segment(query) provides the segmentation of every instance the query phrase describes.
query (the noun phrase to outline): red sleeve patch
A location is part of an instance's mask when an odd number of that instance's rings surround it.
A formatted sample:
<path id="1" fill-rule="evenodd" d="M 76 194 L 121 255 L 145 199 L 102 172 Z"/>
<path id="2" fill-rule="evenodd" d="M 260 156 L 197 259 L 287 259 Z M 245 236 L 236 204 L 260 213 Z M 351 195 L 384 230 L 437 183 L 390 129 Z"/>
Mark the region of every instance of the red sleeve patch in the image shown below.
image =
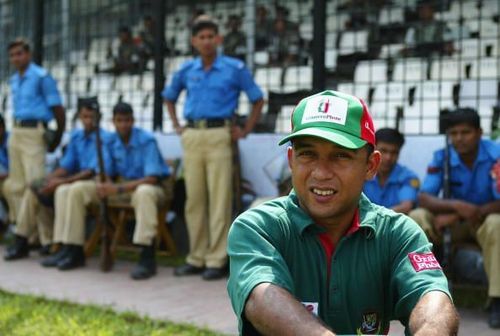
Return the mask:
<path id="1" fill-rule="evenodd" d="M 496 182 L 496 186 L 497 192 L 500 192 L 500 158 L 492 167 L 491 171 L 490 172 L 491 176 Z"/>
<path id="2" fill-rule="evenodd" d="M 430 166 L 427 168 L 427 172 L 428 174 L 432 174 L 439 173 L 441 171 L 441 167 L 437 167 Z"/>
<path id="3" fill-rule="evenodd" d="M 432 252 L 424 253 L 417 253 L 413 252 L 408 254 L 408 258 L 409 258 L 412 265 L 416 272 L 424 271 L 425 270 L 442 269 L 439 263 Z"/>

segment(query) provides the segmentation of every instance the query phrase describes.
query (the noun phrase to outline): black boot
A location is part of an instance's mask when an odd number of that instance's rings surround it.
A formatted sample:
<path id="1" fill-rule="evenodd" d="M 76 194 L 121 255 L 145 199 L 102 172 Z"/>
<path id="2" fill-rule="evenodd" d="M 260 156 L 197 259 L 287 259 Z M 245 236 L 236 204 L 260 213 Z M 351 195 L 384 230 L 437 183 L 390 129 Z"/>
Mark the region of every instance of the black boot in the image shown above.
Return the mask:
<path id="1" fill-rule="evenodd" d="M 84 246 L 78 245 L 67 244 L 68 252 L 57 264 L 58 270 L 71 270 L 79 267 L 83 267 L 85 264 L 85 257 L 83 247 Z"/>
<path id="2" fill-rule="evenodd" d="M 29 247 L 27 238 L 17 235 L 15 235 L 15 239 L 14 244 L 7 248 L 6 254 L 4 256 L 4 260 L 6 261 L 10 261 L 19 259 L 24 258 L 29 256 Z"/>
<path id="3" fill-rule="evenodd" d="M 52 245 L 50 244 L 46 244 L 48 245 L 42 245 L 39 250 L 39 252 L 40 256 L 49 256 L 51 251 Z"/>
<path id="4" fill-rule="evenodd" d="M 155 248 L 154 244 L 149 246 L 142 246 L 142 247 L 138 263 L 131 272 L 131 276 L 134 280 L 138 280 L 147 279 L 156 274 Z"/>
<path id="5" fill-rule="evenodd" d="M 500 329 L 500 298 L 497 297 L 492 299 L 490 307 L 490 314 L 488 323 L 489 323 L 490 328 L 496 329 Z"/>
<path id="6" fill-rule="evenodd" d="M 69 247 L 66 245 L 62 245 L 58 251 L 50 256 L 44 259 L 40 262 L 41 266 L 46 267 L 56 267 L 59 262 L 68 255 L 69 251 Z"/>

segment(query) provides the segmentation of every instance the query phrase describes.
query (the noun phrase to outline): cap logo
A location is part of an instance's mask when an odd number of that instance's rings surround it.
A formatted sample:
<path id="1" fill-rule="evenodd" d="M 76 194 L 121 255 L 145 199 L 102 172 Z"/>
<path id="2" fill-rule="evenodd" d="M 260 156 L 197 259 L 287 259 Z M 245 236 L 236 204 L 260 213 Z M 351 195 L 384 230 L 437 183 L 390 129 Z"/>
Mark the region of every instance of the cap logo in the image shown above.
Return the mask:
<path id="1" fill-rule="evenodd" d="M 348 107 L 348 100 L 333 96 L 330 97 L 320 96 L 310 98 L 307 102 L 301 123 L 303 124 L 315 122 L 327 122 L 345 125 Z"/>

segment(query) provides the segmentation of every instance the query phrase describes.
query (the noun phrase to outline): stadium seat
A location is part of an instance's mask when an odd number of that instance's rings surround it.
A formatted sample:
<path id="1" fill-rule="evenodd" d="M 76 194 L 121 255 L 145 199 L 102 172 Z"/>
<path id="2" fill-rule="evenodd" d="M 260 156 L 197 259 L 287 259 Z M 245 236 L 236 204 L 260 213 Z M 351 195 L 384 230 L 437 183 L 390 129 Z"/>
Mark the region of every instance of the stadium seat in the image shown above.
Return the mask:
<path id="1" fill-rule="evenodd" d="M 336 67 L 337 57 L 337 51 L 334 49 L 326 49 L 325 52 L 325 68 L 329 69 L 333 69 Z"/>
<path id="2" fill-rule="evenodd" d="M 282 68 L 278 67 L 270 67 L 268 68 L 258 68 L 255 73 L 255 80 L 258 85 L 265 89 L 269 91 L 281 91 L 281 84 Z"/>
<path id="3" fill-rule="evenodd" d="M 405 46 L 404 44 L 386 44 L 382 45 L 381 50 L 379 56 L 382 59 L 386 59 L 400 56 L 401 53 Z"/>
<path id="4" fill-rule="evenodd" d="M 394 67 L 393 80 L 396 81 L 422 81 L 426 79 L 427 69 L 427 62 L 424 60 L 416 58 L 410 58 L 406 59 L 401 59 L 397 60 Z"/>
<path id="5" fill-rule="evenodd" d="M 254 54 L 254 61 L 256 65 L 267 65 L 269 62 L 269 53 L 266 51 L 256 51 Z"/>
<path id="6" fill-rule="evenodd" d="M 404 7 L 396 7 L 392 6 L 390 7 L 385 7 L 380 10 L 379 18 L 378 22 L 380 25 L 384 25 L 403 22 L 404 18 Z"/>
<path id="7" fill-rule="evenodd" d="M 369 30 L 361 30 L 359 31 L 344 31 L 341 33 L 338 51 L 339 55 L 343 55 L 350 54 L 356 52 L 368 52 L 368 40 Z"/>
<path id="8" fill-rule="evenodd" d="M 360 61 L 357 65 L 355 69 L 354 76 L 354 83 L 370 83 L 374 82 L 378 83 L 387 81 L 387 62 L 379 60 L 377 61 Z"/>
<path id="9" fill-rule="evenodd" d="M 439 80 L 458 81 L 461 79 L 466 78 L 465 67 L 465 61 L 460 59 L 453 58 L 442 58 L 441 60 L 437 59 L 433 60 L 431 66 L 430 79 L 435 80 Z"/>
<path id="10" fill-rule="evenodd" d="M 290 122 L 292 113 L 295 106 L 282 106 L 282 107 L 277 117 L 274 132 L 277 133 L 290 133 L 291 131 L 291 124 Z"/>
<path id="11" fill-rule="evenodd" d="M 310 90 L 312 87 L 312 66 L 292 66 L 285 69 L 284 81 L 283 86 L 283 92 L 292 92 L 300 90 Z"/>

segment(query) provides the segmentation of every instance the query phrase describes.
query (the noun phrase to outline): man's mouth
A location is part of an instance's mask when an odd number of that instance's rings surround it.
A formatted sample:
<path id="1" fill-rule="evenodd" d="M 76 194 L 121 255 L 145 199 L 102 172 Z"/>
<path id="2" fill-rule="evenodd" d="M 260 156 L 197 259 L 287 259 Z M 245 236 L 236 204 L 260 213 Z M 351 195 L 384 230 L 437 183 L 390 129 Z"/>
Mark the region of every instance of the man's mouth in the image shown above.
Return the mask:
<path id="1" fill-rule="evenodd" d="M 337 191 L 333 189 L 326 189 L 312 188 L 311 191 L 315 194 L 321 196 L 329 196 L 333 195 L 337 193 Z"/>

